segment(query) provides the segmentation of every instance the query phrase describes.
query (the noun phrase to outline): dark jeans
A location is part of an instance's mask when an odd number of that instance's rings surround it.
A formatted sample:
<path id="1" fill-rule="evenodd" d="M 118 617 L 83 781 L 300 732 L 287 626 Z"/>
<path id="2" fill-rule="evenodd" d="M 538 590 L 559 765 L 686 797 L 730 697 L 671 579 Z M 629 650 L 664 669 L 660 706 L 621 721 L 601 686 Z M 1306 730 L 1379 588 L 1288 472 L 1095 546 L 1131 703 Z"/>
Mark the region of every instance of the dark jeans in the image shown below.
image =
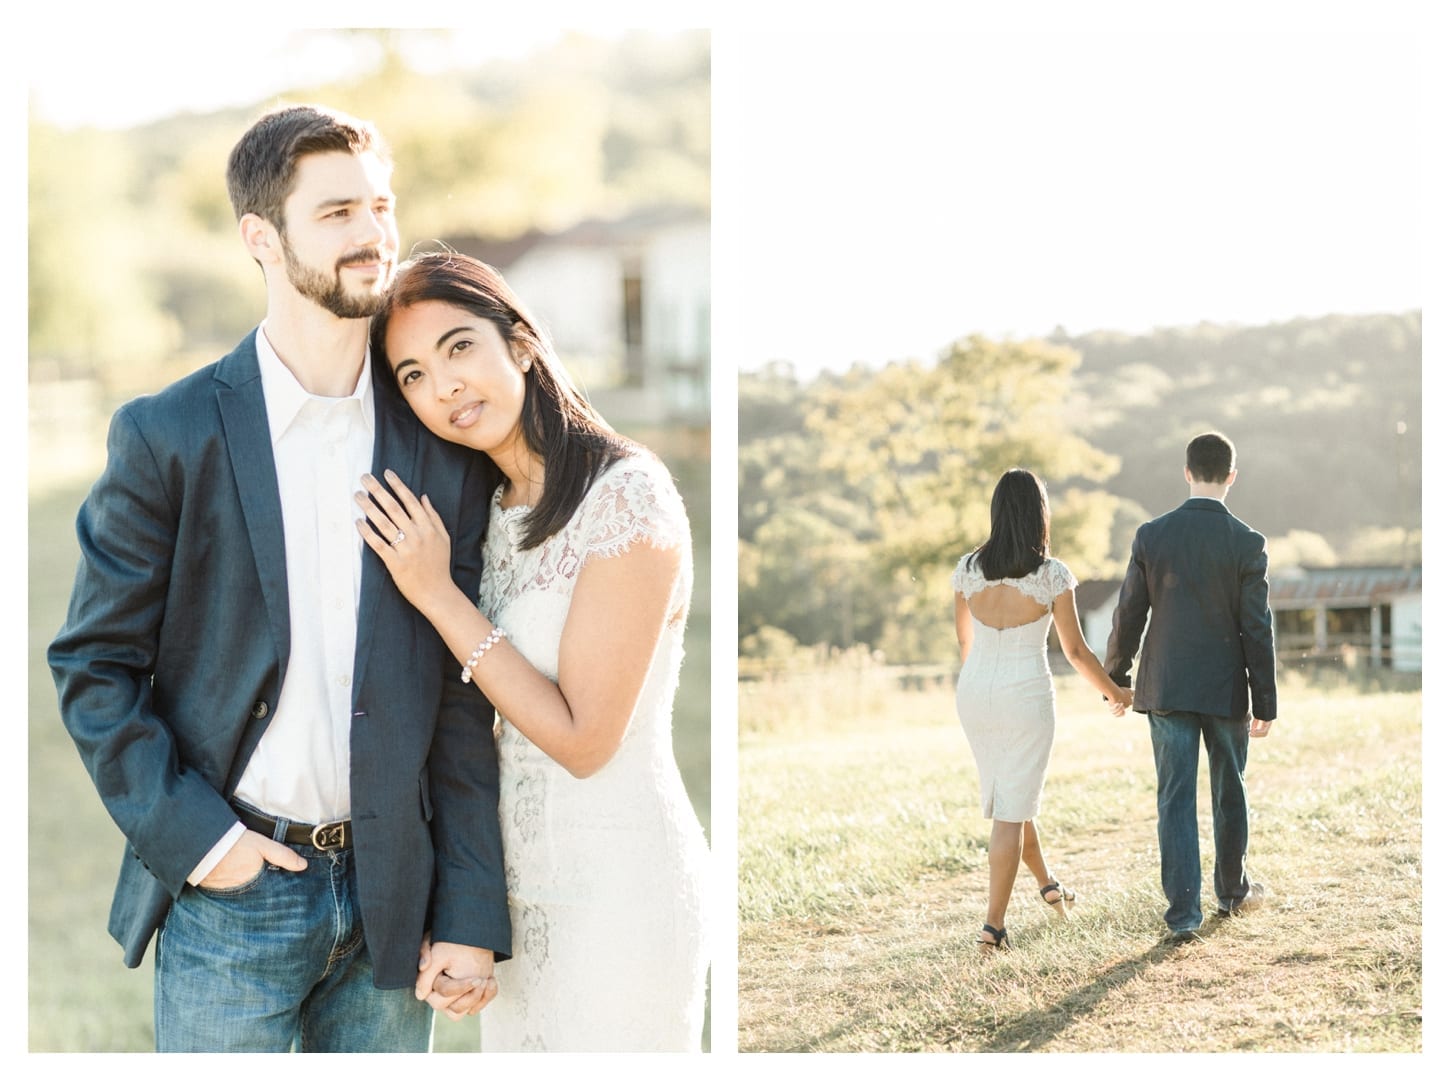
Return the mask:
<path id="1" fill-rule="evenodd" d="M 1207 750 L 1212 801 L 1215 860 L 1214 887 L 1221 909 L 1248 895 L 1249 882 L 1245 862 L 1248 840 L 1248 805 L 1244 781 L 1250 721 L 1248 716 L 1238 720 L 1188 712 L 1148 713 L 1158 782 L 1158 825 L 1162 886 L 1169 905 L 1164 917 L 1170 931 L 1195 931 L 1201 924 L 1201 874 L 1197 808 L 1198 751 L 1200 739 Z"/>
<path id="2" fill-rule="evenodd" d="M 413 988 L 379 990 L 373 986 L 373 969 L 361 929 L 353 851 L 321 853 L 307 845 L 291 845 L 308 859 L 308 868 L 297 873 L 267 864 L 254 880 L 224 891 L 185 887 L 166 918 L 156 945 L 155 1016 L 157 1051 L 429 1051 L 433 1010 L 414 998 Z"/>

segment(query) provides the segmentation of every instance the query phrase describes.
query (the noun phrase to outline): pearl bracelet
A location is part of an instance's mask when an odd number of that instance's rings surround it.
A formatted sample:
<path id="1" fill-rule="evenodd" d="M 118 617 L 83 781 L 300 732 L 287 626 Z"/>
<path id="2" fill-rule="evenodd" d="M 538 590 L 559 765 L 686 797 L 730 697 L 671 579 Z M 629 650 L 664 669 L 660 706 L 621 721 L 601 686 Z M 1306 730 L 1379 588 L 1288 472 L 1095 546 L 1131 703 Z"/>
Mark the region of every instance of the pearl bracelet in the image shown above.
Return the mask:
<path id="1" fill-rule="evenodd" d="M 472 682 L 474 668 L 483 655 L 501 640 L 508 636 L 500 626 L 494 626 L 488 636 L 476 646 L 462 669 L 461 676 L 462 682 L 466 684 Z"/>

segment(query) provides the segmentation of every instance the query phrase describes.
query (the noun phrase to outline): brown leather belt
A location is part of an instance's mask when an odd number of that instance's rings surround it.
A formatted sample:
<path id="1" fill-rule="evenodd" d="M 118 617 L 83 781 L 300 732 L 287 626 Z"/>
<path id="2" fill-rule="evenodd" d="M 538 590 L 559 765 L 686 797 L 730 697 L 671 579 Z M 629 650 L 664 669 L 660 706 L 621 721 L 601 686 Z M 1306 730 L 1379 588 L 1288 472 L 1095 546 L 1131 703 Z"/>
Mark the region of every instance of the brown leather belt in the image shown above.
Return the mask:
<path id="1" fill-rule="evenodd" d="M 318 851 L 334 851 L 351 849 L 353 841 L 353 832 L 350 819 L 338 822 L 313 825 L 288 822 L 283 839 L 287 844 L 310 845 Z M 233 804 L 232 808 L 245 827 L 275 840 L 277 824 L 279 820 L 240 805 Z"/>

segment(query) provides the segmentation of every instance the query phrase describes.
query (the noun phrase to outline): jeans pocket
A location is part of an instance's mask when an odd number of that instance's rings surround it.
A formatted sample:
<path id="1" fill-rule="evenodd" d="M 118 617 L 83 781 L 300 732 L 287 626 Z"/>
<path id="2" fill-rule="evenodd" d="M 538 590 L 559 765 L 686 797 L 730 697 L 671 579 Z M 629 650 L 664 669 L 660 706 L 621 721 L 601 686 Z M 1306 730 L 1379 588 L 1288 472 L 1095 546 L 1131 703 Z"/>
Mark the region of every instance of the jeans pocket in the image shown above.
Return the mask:
<path id="1" fill-rule="evenodd" d="M 237 897 L 255 890 L 261 883 L 271 865 L 264 860 L 256 873 L 251 878 L 232 886 L 216 888 L 199 885 L 195 888 L 200 892 L 210 897 L 217 898 Z"/>

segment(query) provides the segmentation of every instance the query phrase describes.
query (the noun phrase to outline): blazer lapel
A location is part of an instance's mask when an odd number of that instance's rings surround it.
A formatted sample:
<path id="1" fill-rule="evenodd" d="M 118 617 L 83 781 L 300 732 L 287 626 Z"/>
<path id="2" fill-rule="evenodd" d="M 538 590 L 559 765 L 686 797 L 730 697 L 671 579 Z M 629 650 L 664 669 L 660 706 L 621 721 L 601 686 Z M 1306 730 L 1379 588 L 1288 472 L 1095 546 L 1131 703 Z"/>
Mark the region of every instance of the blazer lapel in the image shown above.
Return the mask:
<path id="1" fill-rule="evenodd" d="M 217 366 L 217 399 L 235 481 L 272 631 L 284 672 L 290 651 L 290 622 L 282 512 L 270 434 L 253 335 L 249 337 Z"/>
<path id="2" fill-rule="evenodd" d="M 374 384 L 375 434 L 372 473 L 382 482 L 384 469 L 390 469 L 410 484 L 413 480 L 421 429 L 406 404 Z M 364 544 L 353 677 L 354 701 L 364 683 L 377 617 L 378 602 L 385 588 L 391 588 L 389 573 L 379 557 Z"/>

